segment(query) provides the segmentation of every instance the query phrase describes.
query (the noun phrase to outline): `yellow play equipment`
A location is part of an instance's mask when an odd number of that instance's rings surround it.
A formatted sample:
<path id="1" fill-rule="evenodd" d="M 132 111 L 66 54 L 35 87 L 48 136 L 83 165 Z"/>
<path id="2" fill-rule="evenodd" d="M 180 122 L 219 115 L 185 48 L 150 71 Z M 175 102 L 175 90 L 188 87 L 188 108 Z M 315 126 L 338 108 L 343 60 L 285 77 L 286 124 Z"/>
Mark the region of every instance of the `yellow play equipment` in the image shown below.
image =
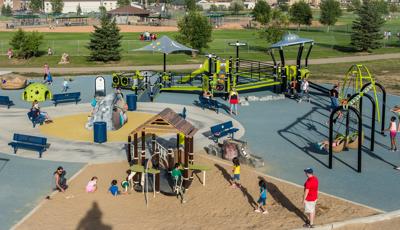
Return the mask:
<path id="1" fill-rule="evenodd" d="M 202 65 L 200 65 L 200 68 L 194 71 L 190 74 L 182 77 L 182 79 L 178 82 L 181 83 L 187 83 L 192 79 L 197 76 L 203 73 L 208 71 L 209 69 L 209 61 L 206 59 Z"/>

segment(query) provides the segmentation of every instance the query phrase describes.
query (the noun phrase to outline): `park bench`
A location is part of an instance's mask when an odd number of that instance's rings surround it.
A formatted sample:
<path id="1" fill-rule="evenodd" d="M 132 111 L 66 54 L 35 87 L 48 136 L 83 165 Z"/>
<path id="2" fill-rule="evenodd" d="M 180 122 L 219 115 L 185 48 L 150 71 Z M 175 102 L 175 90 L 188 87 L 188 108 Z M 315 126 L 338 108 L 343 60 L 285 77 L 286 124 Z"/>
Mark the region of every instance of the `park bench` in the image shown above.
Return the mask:
<path id="1" fill-rule="evenodd" d="M 230 134 L 232 139 L 234 137 L 234 133 L 238 131 L 239 130 L 238 128 L 234 128 L 233 125 L 232 121 L 228 121 L 228 122 L 223 123 L 213 126 L 209 129 L 211 129 L 212 138 L 216 141 L 214 142 L 218 142 L 218 139 L 222 137 L 226 136 Z"/>
<path id="2" fill-rule="evenodd" d="M 37 124 L 43 125 L 43 124 L 45 121 L 45 117 L 37 115 L 35 117 L 35 112 L 31 110 L 31 111 L 27 113 L 27 115 L 29 119 L 32 123 L 34 129 Z"/>
<path id="3" fill-rule="evenodd" d="M 48 145 L 47 144 L 47 138 L 40 137 L 27 135 L 21 134 L 16 134 L 16 132 L 13 136 L 13 141 L 8 144 L 9 145 L 14 148 L 14 153 L 16 154 L 18 149 L 25 149 L 39 152 L 39 158 L 41 158 L 44 151 L 46 151 Z"/>
<path id="4" fill-rule="evenodd" d="M 14 105 L 12 101 L 10 100 L 8 96 L 0 96 L 0 105 L 6 105 L 9 110 L 10 106 Z"/>
<path id="5" fill-rule="evenodd" d="M 68 93 L 54 94 L 53 97 L 54 105 L 56 106 L 58 103 L 69 102 L 75 101 L 76 105 L 81 99 L 80 98 L 80 92 L 71 92 L 73 93 Z"/>
<path id="6" fill-rule="evenodd" d="M 218 101 L 210 98 L 206 98 L 201 95 L 199 95 L 199 100 L 198 102 L 201 108 L 204 110 L 204 108 L 209 108 L 207 109 L 213 110 L 217 113 L 219 113 L 219 106 L 220 108 Z"/>

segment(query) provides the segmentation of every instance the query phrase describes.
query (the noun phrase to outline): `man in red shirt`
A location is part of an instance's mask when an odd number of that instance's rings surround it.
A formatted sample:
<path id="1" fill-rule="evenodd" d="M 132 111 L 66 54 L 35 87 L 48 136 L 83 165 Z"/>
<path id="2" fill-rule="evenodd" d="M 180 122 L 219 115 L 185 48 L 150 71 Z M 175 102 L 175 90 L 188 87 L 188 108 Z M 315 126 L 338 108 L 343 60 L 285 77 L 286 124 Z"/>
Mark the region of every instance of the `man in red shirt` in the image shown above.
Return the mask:
<path id="1" fill-rule="evenodd" d="M 313 169 L 311 168 L 305 168 L 304 171 L 306 175 L 307 179 L 304 185 L 304 191 L 303 202 L 305 210 L 305 213 L 309 215 L 309 221 L 303 226 L 309 228 L 313 228 L 314 226 L 315 210 L 316 204 L 318 197 L 318 179 L 317 177 L 313 175 Z"/>

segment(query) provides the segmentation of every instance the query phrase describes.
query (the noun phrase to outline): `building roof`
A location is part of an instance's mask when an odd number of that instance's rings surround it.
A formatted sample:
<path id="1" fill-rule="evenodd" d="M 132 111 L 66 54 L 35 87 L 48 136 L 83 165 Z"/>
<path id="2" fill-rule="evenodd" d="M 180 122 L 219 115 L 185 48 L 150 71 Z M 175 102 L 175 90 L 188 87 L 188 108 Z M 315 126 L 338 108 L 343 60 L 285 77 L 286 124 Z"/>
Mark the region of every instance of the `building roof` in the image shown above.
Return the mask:
<path id="1" fill-rule="evenodd" d="M 133 6 L 124 6 L 117 8 L 108 12 L 108 14 L 115 15 L 134 15 L 143 16 L 147 16 L 151 13 L 150 12 L 141 8 Z"/>
<path id="2" fill-rule="evenodd" d="M 193 137 L 198 130 L 190 123 L 184 119 L 178 114 L 171 109 L 170 108 L 166 108 L 158 114 L 153 117 L 140 126 L 133 130 L 130 134 L 139 133 L 143 131 L 147 133 L 182 133 L 188 137 Z"/>

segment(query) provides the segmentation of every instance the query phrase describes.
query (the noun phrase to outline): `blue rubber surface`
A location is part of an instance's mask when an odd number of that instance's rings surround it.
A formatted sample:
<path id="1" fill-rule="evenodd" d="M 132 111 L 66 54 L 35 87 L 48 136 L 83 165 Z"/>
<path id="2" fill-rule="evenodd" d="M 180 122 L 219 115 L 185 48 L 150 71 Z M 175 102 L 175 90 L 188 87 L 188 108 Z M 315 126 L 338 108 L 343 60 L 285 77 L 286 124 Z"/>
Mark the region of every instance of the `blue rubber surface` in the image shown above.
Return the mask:
<path id="1" fill-rule="evenodd" d="M 400 192 L 400 171 L 394 170 L 395 165 L 400 165 L 400 152 L 389 152 L 390 144 L 389 136 L 383 136 L 379 134 L 380 124 L 376 121 L 376 141 L 374 153 L 369 151 L 369 146 L 371 107 L 368 100 L 364 100 L 364 131 L 366 135 L 362 163 L 362 174 L 355 171 L 357 164 L 357 150 L 351 150 L 336 154 L 333 163 L 333 169 L 328 169 L 328 154 L 316 148 L 315 143 L 328 139 L 328 129 L 326 124 L 329 114 L 329 98 L 321 95 L 312 95 L 311 103 L 298 103 L 291 99 L 263 102 L 250 102 L 249 106 L 239 107 L 239 115 L 234 117 L 244 125 L 246 131 L 243 140 L 248 141 L 250 147 L 254 153 L 263 157 L 266 161 L 268 174 L 302 185 L 306 179 L 302 169 L 312 167 L 319 178 L 321 191 L 386 211 L 396 210 L 400 208 L 400 200 L 397 196 Z M 172 102 L 191 105 L 197 99 L 197 95 L 183 95 L 168 93 L 162 93 L 155 101 L 160 102 Z M 386 128 L 390 117 L 394 115 L 388 109 L 400 102 L 400 97 L 389 95 L 387 100 L 386 117 Z M 268 92 L 249 93 L 241 96 L 254 95 L 258 96 L 272 94 Z M 337 130 L 344 133 L 344 124 Z M 354 124 L 350 126 L 356 128 Z M 223 103 L 229 103 L 219 100 Z"/>
<path id="2" fill-rule="evenodd" d="M 33 159 L 4 154 L 0 153 L 0 182 L 1 186 L 0 193 L 0 229 L 9 229 L 38 205 L 38 203 L 51 193 L 52 179 L 53 179 L 52 175 L 58 166 L 63 166 L 67 173 L 66 177 L 68 179 L 82 168 L 84 164 L 78 163 L 70 163 L 49 161 L 38 159 Z"/>

